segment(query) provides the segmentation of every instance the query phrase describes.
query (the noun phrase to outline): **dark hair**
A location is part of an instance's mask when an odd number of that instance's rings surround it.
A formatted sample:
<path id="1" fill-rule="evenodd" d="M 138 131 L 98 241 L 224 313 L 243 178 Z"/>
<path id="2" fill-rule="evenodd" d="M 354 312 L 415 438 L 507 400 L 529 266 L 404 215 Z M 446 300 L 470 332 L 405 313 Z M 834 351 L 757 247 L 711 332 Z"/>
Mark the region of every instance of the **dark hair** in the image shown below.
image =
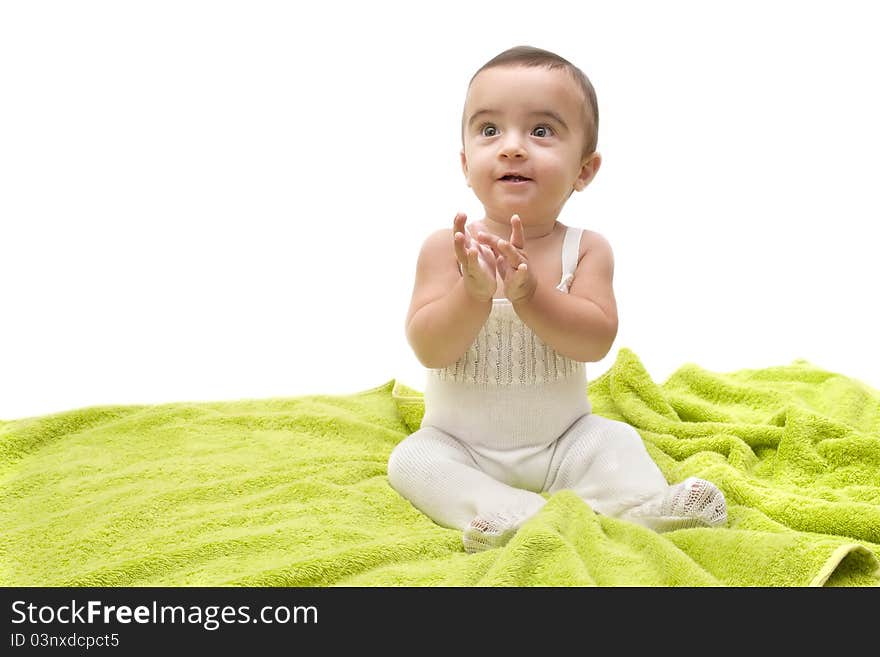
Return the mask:
<path id="1" fill-rule="evenodd" d="M 468 85 L 468 89 L 480 72 L 493 67 L 510 66 L 544 67 L 549 70 L 560 69 L 566 70 L 582 91 L 584 98 L 584 105 L 582 111 L 584 126 L 585 141 L 583 154 L 584 158 L 596 150 L 598 138 L 598 106 L 595 91 L 588 77 L 577 67 L 567 60 L 552 52 L 531 46 L 522 45 L 508 49 L 492 58 L 476 71 Z M 465 118 L 463 112 L 462 121 L 462 141 L 464 141 L 464 124 Z"/>

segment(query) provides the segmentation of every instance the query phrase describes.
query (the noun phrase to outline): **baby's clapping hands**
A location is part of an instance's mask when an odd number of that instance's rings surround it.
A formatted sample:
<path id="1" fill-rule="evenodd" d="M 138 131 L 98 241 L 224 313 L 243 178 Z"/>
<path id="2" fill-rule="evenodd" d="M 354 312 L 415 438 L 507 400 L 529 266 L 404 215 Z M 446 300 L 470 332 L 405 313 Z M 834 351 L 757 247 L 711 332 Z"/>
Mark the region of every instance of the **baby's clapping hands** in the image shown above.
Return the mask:
<path id="1" fill-rule="evenodd" d="M 466 289 L 473 298 L 479 301 L 488 301 L 492 299 L 497 288 L 496 271 L 496 258 L 492 249 L 488 246 L 479 243 L 465 231 L 466 214 L 459 213 L 455 216 L 453 233 L 455 254 L 461 269 Z"/>
<path id="2" fill-rule="evenodd" d="M 515 213 L 511 219 L 512 230 L 510 240 L 506 241 L 488 233 L 480 232 L 477 237 L 480 244 L 491 248 L 497 269 L 501 276 L 504 283 L 505 294 L 510 303 L 515 303 L 527 300 L 533 295 L 537 286 L 537 280 L 528 265 L 528 259 L 524 249 L 524 236 L 520 217 Z"/>

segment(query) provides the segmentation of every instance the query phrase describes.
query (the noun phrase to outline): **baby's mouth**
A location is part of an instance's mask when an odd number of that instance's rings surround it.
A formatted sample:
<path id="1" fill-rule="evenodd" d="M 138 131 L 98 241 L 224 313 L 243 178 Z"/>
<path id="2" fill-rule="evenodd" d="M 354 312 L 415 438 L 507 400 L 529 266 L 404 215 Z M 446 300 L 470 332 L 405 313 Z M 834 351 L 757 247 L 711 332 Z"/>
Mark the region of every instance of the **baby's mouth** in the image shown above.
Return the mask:
<path id="1" fill-rule="evenodd" d="M 525 177 L 513 175 L 506 175 L 499 179 L 500 181 L 515 182 L 522 182 L 531 181 L 531 179 Z"/>

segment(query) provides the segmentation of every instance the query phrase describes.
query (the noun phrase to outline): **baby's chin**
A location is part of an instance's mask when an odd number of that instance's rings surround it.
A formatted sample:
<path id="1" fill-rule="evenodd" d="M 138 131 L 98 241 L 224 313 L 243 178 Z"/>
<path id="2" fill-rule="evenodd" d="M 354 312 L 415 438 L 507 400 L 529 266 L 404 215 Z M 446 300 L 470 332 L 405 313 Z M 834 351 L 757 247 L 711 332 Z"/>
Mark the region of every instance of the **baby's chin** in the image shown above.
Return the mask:
<path id="1" fill-rule="evenodd" d="M 517 213 L 524 222 L 528 222 L 529 218 L 542 216 L 547 214 L 546 210 L 532 204 L 518 203 L 494 203 L 490 205 L 483 203 L 485 215 L 491 219 L 499 222 L 509 224 L 513 215 Z"/>

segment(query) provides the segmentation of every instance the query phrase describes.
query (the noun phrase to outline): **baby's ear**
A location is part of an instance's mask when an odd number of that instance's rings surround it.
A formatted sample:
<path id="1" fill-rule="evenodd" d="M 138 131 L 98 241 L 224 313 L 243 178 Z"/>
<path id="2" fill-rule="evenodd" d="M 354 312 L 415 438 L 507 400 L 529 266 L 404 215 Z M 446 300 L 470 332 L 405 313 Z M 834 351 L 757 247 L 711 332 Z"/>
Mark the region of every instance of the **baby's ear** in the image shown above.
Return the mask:
<path id="1" fill-rule="evenodd" d="M 584 160 L 580 173 L 574 184 L 574 188 L 578 191 L 582 191 L 594 178 L 601 166 L 602 158 L 599 152 L 594 152 Z"/>
<path id="2" fill-rule="evenodd" d="M 466 155 L 464 150 L 462 149 L 460 153 L 460 157 L 462 170 L 467 182 L 468 187 L 471 187 L 468 177 L 468 168 Z"/>

